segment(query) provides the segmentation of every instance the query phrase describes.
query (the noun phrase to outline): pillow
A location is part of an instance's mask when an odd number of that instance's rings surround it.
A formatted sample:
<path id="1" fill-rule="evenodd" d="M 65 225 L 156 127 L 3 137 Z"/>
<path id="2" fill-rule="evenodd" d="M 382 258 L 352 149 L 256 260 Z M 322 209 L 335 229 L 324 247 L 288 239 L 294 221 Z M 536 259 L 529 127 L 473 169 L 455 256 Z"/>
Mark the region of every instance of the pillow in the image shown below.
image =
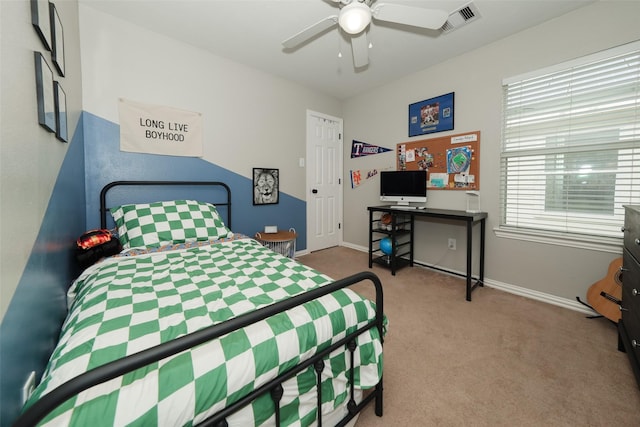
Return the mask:
<path id="1" fill-rule="evenodd" d="M 213 204 L 188 200 L 176 200 L 143 204 L 134 204 L 124 205 L 110 209 L 112 215 L 117 227 L 120 241 L 124 249 L 136 247 L 155 247 L 167 244 L 175 244 L 205 240 L 223 238 L 233 234 L 225 225 Z"/>

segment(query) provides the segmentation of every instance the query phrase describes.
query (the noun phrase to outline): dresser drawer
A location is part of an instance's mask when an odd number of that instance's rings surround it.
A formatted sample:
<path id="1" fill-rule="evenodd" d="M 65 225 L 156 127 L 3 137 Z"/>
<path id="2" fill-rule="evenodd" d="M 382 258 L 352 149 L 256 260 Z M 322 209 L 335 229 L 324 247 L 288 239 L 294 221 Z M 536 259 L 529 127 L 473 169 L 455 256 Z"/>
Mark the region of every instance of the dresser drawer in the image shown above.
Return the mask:
<path id="1" fill-rule="evenodd" d="M 632 352 L 636 360 L 640 360 L 640 317 L 635 316 L 628 313 L 623 313 L 623 317 L 621 323 L 625 330 L 629 340 L 627 350 Z"/>
<path id="2" fill-rule="evenodd" d="M 640 260 L 640 206 L 626 206 L 625 212 L 624 235 L 624 247 L 634 256 L 636 260 Z"/>
<path id="3" fill-rule="evenodd" d="M 638 346 L 638 339 L 633 337 L 634 332 L 632 330 L 623 318 L 620 321 L 618 325 L 619 339 L 618 349 L 622 351 L 626 351 L 633 373 L 639 386 L 640 386 L 640 346 Z"/>
<path id="4" fill-rule="evenodd" d="M 640 343 L 640 295 L 633 295 L 630 290 L 624 287 L 622 296 L 621 313 L 629 332 L 631 332 L 630 329 L 638 329 L 637 334 L 631 337 L 637 339 Z"/>
<path id="5" fill-rule="evenodd" d="M 640 292 L 640 264 L 637 259 L 633 257 L 632 253 L 626 248 L 624 248 L 623 253 L 622 272 L 621 279 L 623 288 L 634 289 Z M 640 300 L 640 296 L 638 299 Z"/>
<path id="6" fill-rule="evenodd" d="M 622 298 L 623 302 L 622 306 L 628 311 L 633 312 L 640 318 L 640 264 L 633 257 L 629 251 L 625 249 L 623 252 L 622 279 Z"/>
<path id="7" fill-rule="evenodd" d="M 640 358 L 640 264 L 625 247 L 623 254 L 622 293 L 622 317 L 624 326 L 633 352 L 637 358 Z"/>
<path id="8" fill-rule="evenodd" d="M 618 349 L 626 349 L 633 372 L 640 386 L 640 206 L 635 206 L 625 206 L 624 244 L 622 274 L 622 301 L 621 305 L 622 315 L 618 325 L 619 337 Z"/>

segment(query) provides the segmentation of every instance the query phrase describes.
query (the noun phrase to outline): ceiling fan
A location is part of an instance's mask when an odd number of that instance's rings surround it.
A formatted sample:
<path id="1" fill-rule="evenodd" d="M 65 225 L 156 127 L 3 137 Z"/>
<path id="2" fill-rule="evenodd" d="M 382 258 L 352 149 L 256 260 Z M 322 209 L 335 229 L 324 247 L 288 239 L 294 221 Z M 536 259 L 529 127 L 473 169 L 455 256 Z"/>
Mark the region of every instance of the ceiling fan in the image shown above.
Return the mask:
<path id="1" fill-rule="evenodd" d="M 436 30 L 442 28 L 449 16 L 448 12 L 441 10 L 421 8 L 417 7 L 382 3 L 371 6 L 377 0 L 327 0 L 338 4 L 340 11 L 338 15 L 331 15 L 315 23 L 282 42 L 284 48 L 291 49 L 296 47 L 327 30 L 337 25 L 345 32 L 351 36 L 351 43 L 355 68 L 363 67 L 369 64 L 368 52 L 369 46 L 366 30 L 372 20 L 394 23 L 409 26 Z"/>

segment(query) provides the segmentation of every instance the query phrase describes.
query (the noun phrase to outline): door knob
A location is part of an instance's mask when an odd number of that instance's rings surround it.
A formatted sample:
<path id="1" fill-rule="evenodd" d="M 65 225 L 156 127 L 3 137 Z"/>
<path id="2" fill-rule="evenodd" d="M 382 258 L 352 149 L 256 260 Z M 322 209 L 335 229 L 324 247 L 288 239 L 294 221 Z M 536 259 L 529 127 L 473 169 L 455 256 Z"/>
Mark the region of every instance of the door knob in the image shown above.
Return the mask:
<path id="1" fill-rule="evenodd" d="M 312 189 L 312 193 L 315 194 L 319 193 L 318 192 L 318 190 L 316 189 Z"/>

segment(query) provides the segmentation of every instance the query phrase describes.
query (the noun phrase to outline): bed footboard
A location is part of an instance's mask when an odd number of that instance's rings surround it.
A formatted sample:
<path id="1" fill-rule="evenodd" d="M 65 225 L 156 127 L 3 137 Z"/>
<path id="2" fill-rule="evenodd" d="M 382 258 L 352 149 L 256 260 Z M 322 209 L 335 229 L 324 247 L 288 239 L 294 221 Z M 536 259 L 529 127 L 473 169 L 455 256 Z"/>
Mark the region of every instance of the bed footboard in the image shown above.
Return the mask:
<path id="1" fill-rule="evenodd" d="M 227 426 L 226 418 L 262 395 L 269 393 L 274 401 L 276 425 L 280 425 L 279 402 L 282 395 L 282 383 L 313 365 L 317 375 L 316 387 L 319 405 L 322 400 L 322 388 L 320 382 L 320 374 L 324 366 L 323 359 L 334 350 L 346 347 L 350 355 L 350 386 L 348 402 L 348 413 L 338 426 L 345 425 L 359 412 L 375 399 L 375 412 L 379 417 L 383 415 L 382 376 L 372 392 L 365 397 L 360 403 L 356 403 L 354 385 L 354 353 L 356 349 L 356 337 L 373 328 L 377 328 L 382 342 L 384 333 L 383 288 L 380 280 L 373 272 L 365 271 L 336 281 L 291 298 L 223 322 L 93 369 L 69 381 L 42 397 L 19 416 L 13 426 L 18 427 L 35 425 L 50 412 L 73 396 L 87 389 L 168 357 L 222 336 L 323 296 L 361 282 L 368 281 L 375 287 L 376 316 L 369 323 L 283 373 L 207 419 L 200 425 L 213 426 Z M 322 427 L 322 413 L 318 407 L 318 425 Z"/>

